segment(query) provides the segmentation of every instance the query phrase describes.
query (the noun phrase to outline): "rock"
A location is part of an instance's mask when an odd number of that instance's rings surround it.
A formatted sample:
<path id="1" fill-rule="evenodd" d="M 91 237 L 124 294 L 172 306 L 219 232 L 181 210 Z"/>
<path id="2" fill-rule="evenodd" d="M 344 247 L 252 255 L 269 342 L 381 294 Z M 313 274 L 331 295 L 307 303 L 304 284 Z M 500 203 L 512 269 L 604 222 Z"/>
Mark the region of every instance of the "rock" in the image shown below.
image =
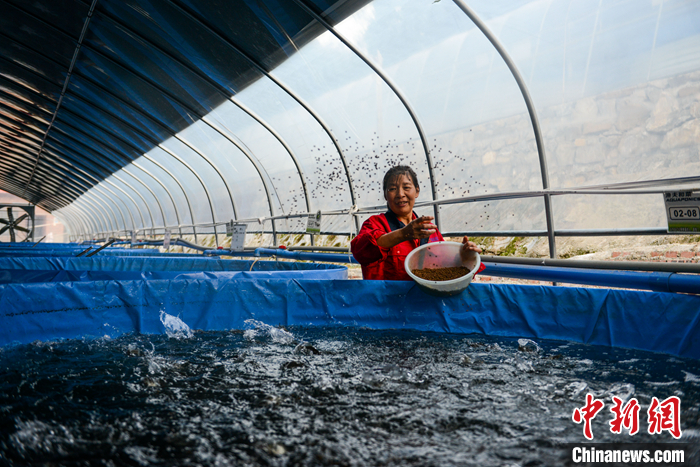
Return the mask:
<path id="1" fill-rule="evenodd" d="M 649 116 L 649 109 L 640 103 L 635 102 L 631 100 L 625 100 L 620 102 L 616 105 L 618 116 L 617 115 L 616 126 L 619 131 L 627 131 L 640 126 L 646 121 Z"/>
<path id="2" fill-rule="evenodd" d="M 603 161 L 605 158 L 607 153 L 606 149 L 603 145 L 599 144 L 595 144 L 593 145 L 583 145 L 577 148 L 576 151 L 575 162 L 578 164 L 586 164 Z"/>
<path id="3" fill-rule="evenodd" d="M 694 83 L 694 84 L 687 85 L 682 87 L 678 90 L 678 97 L 681 98 L 692 96 L 696 97 L 696 100 L 700 99 L 700 85 Z"/>
<path id="4" fill-rule="evenodd" d="M 598 113 L 598 107 L 595 98 L 586 98 L 579 100 L 576 104 L 574 112 L 572 116 L 573 119 L 588 122 L 595 120 Z"/>
<path id="5" fill-rule="evenodd" d="M 594 122 L 585 123 L 582 130 L 583 134 L 590 134 L 601 133 L 610 130 L 613 126 L 613 121 L 596 121 Z"/>
<path id="6" fill-rule="evenodd" d="M 482 156 L 482 165 L 486 166 L 492 164 L 496 162 L 496 153 L 493 151 L 489 151 Z"/>
<path id="7" fill-rule="evenodd" d="M 700 144 L 700 119 L 695 119 L 685 123 L 679 127 L 673 129 L 665 135 L 661 144 L 661 149 L 666 150 Z"/>
<path id="8" fill-rule="evenodd" d="M 652 113 L 651 118 L 647 123 L 646 126 L 647 131 L 665 132 L 677 125 L 676 124 L 673 117 L 678 117 L 677 113 L 679 109 L 678 100 L 666 93 L 664 93 L 657 102 Z"/>

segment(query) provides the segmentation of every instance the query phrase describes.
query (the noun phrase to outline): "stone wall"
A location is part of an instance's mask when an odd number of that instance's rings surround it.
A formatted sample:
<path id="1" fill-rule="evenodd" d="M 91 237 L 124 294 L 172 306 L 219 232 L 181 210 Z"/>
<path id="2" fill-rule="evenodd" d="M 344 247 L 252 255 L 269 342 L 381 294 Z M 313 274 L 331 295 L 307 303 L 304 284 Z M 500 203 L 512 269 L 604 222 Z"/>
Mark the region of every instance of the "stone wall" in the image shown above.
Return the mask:
<path id="1" fill-rule="evenodd" d="M 567 188 L 643 180 L 662 179 L 700 175 L 700 71 L 698 71 L 574 101 L 537 110 L 544 138 L 551 188 Z M 456 154 L 452 160 L 446 159 L 436 172 L 439 181 L 443 181 L 440 196 L 445 198 L 495 192 L 537 190 L 542 189 L 541 173 L 529 114 L 521 114 L 442 135 L 438 141 Z M 643 197 L 618 196 L 556 197 L 555 202 L 555 228 L 605 228 L 662 227 L 667 224 L 661 195 L 647 195 Z M 513 202 L 508 211 L 498 208 L 498 202 L 487 213 L 489 221 L 483 230 L 542 228 L 543 212 L 541 202 Z M 451 176 L 466 166 L 478 184 L 465 182 L 452 194 Z M 483 215 L 483 210 L 474 209 L 473 215 Z"/>

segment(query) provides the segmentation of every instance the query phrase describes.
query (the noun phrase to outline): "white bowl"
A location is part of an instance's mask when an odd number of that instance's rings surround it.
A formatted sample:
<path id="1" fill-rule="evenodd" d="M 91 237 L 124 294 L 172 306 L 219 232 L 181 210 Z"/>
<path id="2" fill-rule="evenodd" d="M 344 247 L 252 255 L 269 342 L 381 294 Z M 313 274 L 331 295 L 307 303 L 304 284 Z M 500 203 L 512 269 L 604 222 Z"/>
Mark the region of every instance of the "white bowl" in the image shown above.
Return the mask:
<path id="1" fill-rule="evenodd" d="M 480 256 L 477 252 L 469 251 L 463 257 L 461 252 L 462 243 L 444 241 L 442 242 L 434 242 L 425 244 L 413 250 L 405 259 L 405 269 L 410 277 L 425 291 L 434 295 L 447 296 L 459 294 L 468 287 L 481 264 Z M 419 269 L 432 268 L 461 267 L 467 267 L 470 271 L 467 275 L 448 281 L 432 281 L 423 279 L 413 274 L 413 270 Z"/>

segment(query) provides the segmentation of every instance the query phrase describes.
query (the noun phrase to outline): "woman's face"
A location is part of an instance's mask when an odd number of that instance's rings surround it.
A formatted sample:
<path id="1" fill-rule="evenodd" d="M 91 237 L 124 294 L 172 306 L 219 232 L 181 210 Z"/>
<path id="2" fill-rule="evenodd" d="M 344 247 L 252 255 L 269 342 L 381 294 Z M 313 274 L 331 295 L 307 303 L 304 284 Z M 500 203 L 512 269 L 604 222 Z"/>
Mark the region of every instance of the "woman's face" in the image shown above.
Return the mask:
<path id="1" fill-rule="evenodd" d="M 410 221 L 415 201 L 419 193 L 419 189 L 413 183 L 409 175 L 401 174 L 389 183 L 385 191 L 384 196 L 387 201 L 389 209 L 395 213 L 398 218 L 408 219 Z"/>

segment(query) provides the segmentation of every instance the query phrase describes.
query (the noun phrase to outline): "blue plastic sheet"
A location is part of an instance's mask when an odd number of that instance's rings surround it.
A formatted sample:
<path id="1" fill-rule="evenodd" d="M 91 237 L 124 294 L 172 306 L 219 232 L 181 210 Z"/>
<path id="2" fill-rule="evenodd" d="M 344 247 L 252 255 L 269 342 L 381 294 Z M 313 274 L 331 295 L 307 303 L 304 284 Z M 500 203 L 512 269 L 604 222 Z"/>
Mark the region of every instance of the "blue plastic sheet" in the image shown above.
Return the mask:
<path id="1" fill-rule="evenodd" d="M 245 328 L 247 319 L 255 319 L 271 325 L 298 326 L 348 326 L 378 329 L 390 328 L 467 334 L 472 333 L 514 337 L 541 338 L 646 350 L 700 359 L 700 296 L 619 290 L 537 286 L 472 284 L 463 294 L 452 297 L 438 298 L 425 294 L 413 283 L 406 282 L 273 279 L 250 280 L 233 278 L 74 282 L 0 285 L 0 345 L 66 338 L 117 336 L 124 333 L 164 333 L 160 312 L 178 316 L 194 330 L 225 330 Z"/>
<path id="2" fill-rule="evenodd" d="M 266 272 L 280 278 L 316 278 L 343 279 L 347 278 L 347 267 L 333 264 L 254 260 L 227 260 L 200 256 L 190 257 L 164 256 L 147 257 L 100 256 L 90 257 L 0 257 L 0 270 L 9 275 L 15 274 L 20 277 L 20 270 L 43 271 L 57 270 L 80 271 L 99 271 L 152 272 L 214 272 L 219 271 L 254 272 Z M 141 277 L 125 275 L 112 277 L 117 280 L 133 280 Z M 166 274 L 154 278 L 173 278 Z M 313 277 L 306 275 L 315 272 Z M 12 282 L 21 282 L 21 280 L 12 280 Z"/>

